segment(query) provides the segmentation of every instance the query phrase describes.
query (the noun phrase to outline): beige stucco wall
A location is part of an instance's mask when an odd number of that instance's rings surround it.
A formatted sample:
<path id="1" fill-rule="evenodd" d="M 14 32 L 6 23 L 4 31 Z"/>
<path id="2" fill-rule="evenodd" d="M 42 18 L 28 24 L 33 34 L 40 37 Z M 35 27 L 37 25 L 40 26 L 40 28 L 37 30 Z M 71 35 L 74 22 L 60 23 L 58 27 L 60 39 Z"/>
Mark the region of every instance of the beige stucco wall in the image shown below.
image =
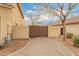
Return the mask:
<path id="1" fill-rule="evenodd" d="M 48 25 L 48 37 L 56 37 L 60 36 L 60 32 L 61 34 L 60 30 L 61 26 L 54 26 L 50 25 L 49 27 Z M 75 35 L 79 35 L 79 24 L 68 24 L 70 25 L 66 25 L 66 32 L 69 33 L 73 33 Z"/>
<path id="2" fill-rule="evenodd" d="M 59 37 L 60 33 L 60 27 L 58 26 L 53 26 L 49 25 L 48 28 L 48 37 Z"/>
<path id="3" fill-rule="evenodd" d="M 28 26 L 18 25 L 14 26 L 13 25 L 12 32 L 12 39 L 25 39 L 29 38 L 29 30 Z"/>
<path id="4" fill-rule="evenodd" d="M 10 9 L 10 8 L 0 6 L 0 14 L 1 20 L 0 25 L 1 23 L 0 34 L 0 41 L 2 42 L 4 37 L 8 36 L 7 35 L 7 33 L 10 33 L 8 35 L 11 35 L 11 32 L 12 26 L 16 24 L 17 23 L 19 25 L 24 25 L 24 21 L 19 9 L 17 5 L 18 4 L 14 4 L 14 7 Z"/>
<path id="5" fill-rule="evenodd" d="M 72 33 L 76 35 L 79 35 L 79 24 L 70 24 L 72 25 L 67 25 L 66 28 L 68 33 Z"/>

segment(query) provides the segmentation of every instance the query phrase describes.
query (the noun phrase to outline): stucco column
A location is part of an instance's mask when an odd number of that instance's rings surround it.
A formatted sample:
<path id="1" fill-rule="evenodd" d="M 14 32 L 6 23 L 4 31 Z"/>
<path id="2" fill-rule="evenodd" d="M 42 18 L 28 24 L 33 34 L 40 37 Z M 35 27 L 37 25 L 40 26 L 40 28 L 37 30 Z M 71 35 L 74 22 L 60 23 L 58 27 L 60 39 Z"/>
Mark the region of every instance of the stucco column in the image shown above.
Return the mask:
<path id="1" fill-rule="evenodd" d="M 4 41 L 3 32 L 3 26 L 4 28 L 3 23 L 0 15 L 0 46 L 3 45 Z"/>

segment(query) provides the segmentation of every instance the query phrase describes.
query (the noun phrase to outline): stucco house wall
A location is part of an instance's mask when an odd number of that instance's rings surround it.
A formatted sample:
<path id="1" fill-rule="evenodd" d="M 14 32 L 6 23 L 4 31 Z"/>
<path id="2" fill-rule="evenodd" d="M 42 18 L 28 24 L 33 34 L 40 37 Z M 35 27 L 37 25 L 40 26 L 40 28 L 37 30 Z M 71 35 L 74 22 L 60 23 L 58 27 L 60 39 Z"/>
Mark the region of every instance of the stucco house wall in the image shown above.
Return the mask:
<path id="1" fill-rule="evenodd" d="M 67 33 L 73 33 L 75 35 L 79 35 L 79 24 L 71 24 L 66 26 Z"/>
<path id="2" fill-rule="evenodd" d="M 60 27 L 59 26 L 55 26 L 49 25 L 48 28 L 48 37 L 59 37 L 60 33 Z"/>
<path id="3" fill-rule="evenodd" d="M 61 34 L 61 27 L 63 26 L 59 25 L 55 26 L 51 25 L 49 26 L 48 27 L 48 37 L 59 37 Z M 69 33 L 73 33 L 75 35 L 79 35 L 79 24 L 78 23 L 76 24 L 72 24 L 66 25 L 66 32 Z"/>
<path id="4" fill-rule="evenodd" d="M 15 26 L 14 24 L 12 31 L 12 39 L 25 39 L 29 38 L 29 27 L 27 26 L 21 25 L 17 25 Z"/>
<path id="5" fill-rule="evenodd" d="M 24 25 L 23 15 L 22 15 L 19 4 L 15 3 L 17 4 L 13 4 L 13 7 L 11 8 L 5 6 L 1 6 L 0 4 L 0 18 L 1 16 L 0 21 L 0 44 L 2 42 L 4 38 L 8 35 L 9 36 L 11 36 L 11 31 L 13 26 L 17 24 L 18 25 Z M 19 30 L 20 30 L 20 29 L 19 28 Z"/>
<path id="6" fill-rule="evenodd" d="M 71 17 L 66 20 L 66 31 L 67 33 L 73 33 L 74 35 L 79 35 L 79 15 Z M 53 36 L 52 37 L 54 36 L 55 33 L 58 33 L 58 34 L 55 35 L 58 35 L 57 37 L 61 35 L 61 28 L 62 28 L 62 23 L 61 23 L 61 20 L 59 20 L 51 25 L 50 25 L 51 27 L 56 27 L 59 28 L 58 30 L 56 29 L 56 30 L 54 28 L 55 31 L 54 34 L 52 34 Z M 52 28 L 50 33 L 54 30 Z M 60 30 L 59 29 L 60 29 Z M 59 33 L 60 33 L 60 34 Z M 50 34 L 51 35 L 51 34 Z"/>

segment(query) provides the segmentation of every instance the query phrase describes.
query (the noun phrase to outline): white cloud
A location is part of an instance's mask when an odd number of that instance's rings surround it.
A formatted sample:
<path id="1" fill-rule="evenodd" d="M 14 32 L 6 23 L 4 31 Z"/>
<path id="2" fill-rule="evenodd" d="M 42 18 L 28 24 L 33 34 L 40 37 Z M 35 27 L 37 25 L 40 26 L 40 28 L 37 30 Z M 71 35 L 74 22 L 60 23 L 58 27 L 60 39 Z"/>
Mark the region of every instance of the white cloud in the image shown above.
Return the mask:
<path id="1" fill-rule="evenodd" d="M 32 10 L 28 10 L 27 9 L 26 14 L 30 14 L 31 12 L 31 14 L 35 12 Z"/>
<path id="2" fill-rule="evenodd" d="M 49 19 L 48 15 L 41 14 L 40 17 L 40 21 L 47 20 Z"/>
<path id="3" fill-rule="evenodd" d="M 39 15 L 41 13 L 35 10 L 27 10 L 26 13 L 27 15 L 31 14 L 32 15 Z"/>
<path id="4" fill-rule="evenodd" d="M 25 21 L 29 20 L 29 17 L 25 16 L 24 17 Z"/>
<path id="5" fill-rule="evenodd" d="M 41 13 L 41 15 L 39 12 L 32 10 L 27 10 L 26 14 L 27 12 L 27 16 L 25 16 L 25 21 L 27 24 L 31 24 L 31 21 L 29 17 L 28 18 L 28 14 L 34 14 L 31 16 L 35 16 L 36 15 L 37 17 L 37 14 L 40 14 L 39 17 L 40 17 L 37 22 L 43 23 L 47 24 L 48 21 L 49 24 L 49 20 L 51 22 L 55 22 L 57 18 L 58 17 L 52 17 L 48 14 L 44 13 Z"/>
<path id="6" fill-rule="evenodd" d="M 54 12 L 56 12 L 56 14 L 60 15 L 61 13 L 61 11 L 59 10 Z M 66 10 L 62 10 L 62 12 L 64 15 L 68 12 Z"/>
<path id="7" fill-rule="evenodd" d="M 33 9 L 39 9 L 41 7 L 37 6 L 33 6 Z"/>
<path id="8" fill-rule="evenodd" d="M 26 16 L 24 16 L 25 23 L 26 25 L 30 25 L 31 23 L 30 18 Z"/>

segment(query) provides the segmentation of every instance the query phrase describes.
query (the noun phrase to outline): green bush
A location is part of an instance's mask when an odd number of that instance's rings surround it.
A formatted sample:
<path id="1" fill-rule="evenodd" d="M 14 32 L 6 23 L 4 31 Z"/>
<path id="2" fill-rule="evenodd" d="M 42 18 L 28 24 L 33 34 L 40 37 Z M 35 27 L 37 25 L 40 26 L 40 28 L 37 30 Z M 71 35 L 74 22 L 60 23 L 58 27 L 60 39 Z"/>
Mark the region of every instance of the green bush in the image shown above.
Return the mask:
<path id="1" fill-rule="evenodd" d="M 66 37 L 67 35 L 67 38 L 73 39 L 71 38 L 75 35 L 72 33 L 67 33 Z"/>
<path id="2" fill-rule="evenodd" d="M 75 36 L 73 39 L 73 42 L 76 47 L 79 47 L 79 36 Z"/>

